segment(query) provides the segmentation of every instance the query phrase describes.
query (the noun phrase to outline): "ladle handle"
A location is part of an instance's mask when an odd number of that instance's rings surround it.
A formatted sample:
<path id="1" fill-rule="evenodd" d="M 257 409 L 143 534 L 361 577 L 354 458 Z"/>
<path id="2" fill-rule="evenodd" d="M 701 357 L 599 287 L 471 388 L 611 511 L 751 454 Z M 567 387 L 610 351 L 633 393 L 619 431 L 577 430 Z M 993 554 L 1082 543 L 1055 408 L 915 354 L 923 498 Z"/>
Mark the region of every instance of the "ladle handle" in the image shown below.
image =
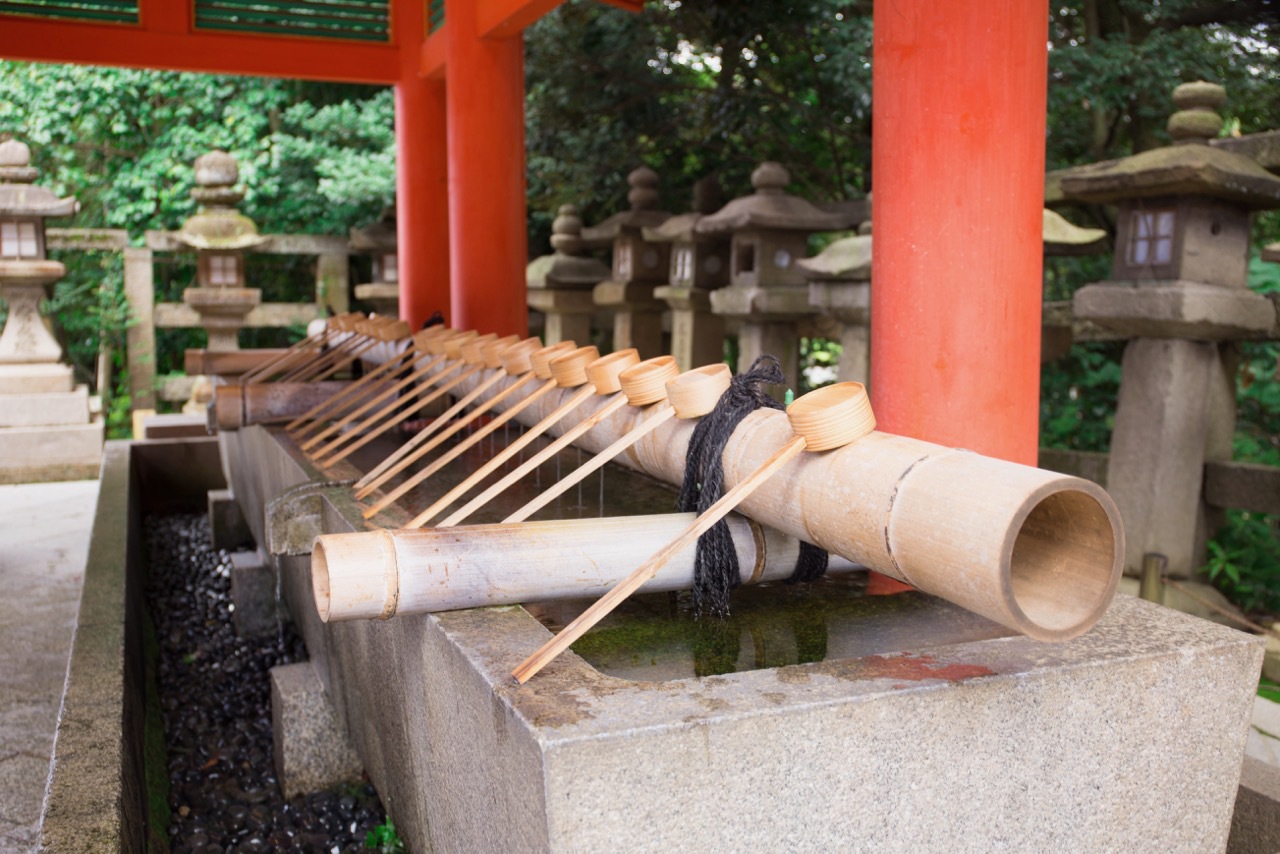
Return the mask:
<path id="1" fill-rule="evenodd" d="M 702 514 L 683 532 L 586 610 L 515 669 L 512 675 L 521 684 L 525 683 L 657 573 L 667 561 L 694 542 L 776 472 L 805 449 L 807 441 L 801 436 L 796 436 L 781 447 L 754 472 L 726 493 Z"/>
<path id="2" fill-rule="evenodd" d="M 404 402 L 401 398 L 388 405 L 380 406 L 389 398 L 409 387 L 409 395 L 418 395 L 435 383 L 435 378 L 426 376 L 432 373 L 441 357 L 436 357 L 429 362 L 375 395 L 305 440 L 300 445 L 302 450 L 307 451 L 352 422 L 373 410 L 371 414 L 357 425 L 356 430 L 362 430 L 384 417 L 387 411 Z"/>
<path id="3" fill-rule="evenodd" d="M 617 392 L 607 405 L 567 430 L 562 435 L 532 456 L 454 513 L 441 522 L 438 527 L 451 527 L 459 524 L 477 510 L 597 424 L 617 411 L 627 404 L 626 396 Z"/>
<path id="4" fill-rule="evenodd" d="M 422 526 L 455 500 L 468 491 L 547 430 L 552 425 L 596 393 L 595 387 L 588 382 L 559 407 L 517 438 L 478 469 L 406 524 L 405 528 L 418 528 Z"/>
<path id="5" fill-rule="evenodd" d="M 336 394 L 327 398 L 285 425 L 285 432 L 291 435 L 304 435 L 315 427 L 307 424 L 332 411 L 335 415 L 351 406 L 360 397 L 362 392 L 376 380 L 404 365 L 411 355 L 418 355 L 414 348 L 409 348 L 352 383 Z"/>
<path id="6" fill-rule="evenodd" d="M 524 521 L 564 492 L 604 465 L 610 460 L 674 416 L 674 409 L 668 405 L 656 405 L 656 412 L 599 452 L 586 462 L 549 487 L 503 520 L 504 524 Z"/>
<path id="7" fill-rule="evenodd" d="M 447 425 L 485 392 L 503 378 L 502 372 L 496 372 L 474 388 L 447 410 L 424 427 L 412 437 L 356 482 L 356 498 L 360 500 L 421 455 L 417 454 L 405 459 L 432 436 Z"/>

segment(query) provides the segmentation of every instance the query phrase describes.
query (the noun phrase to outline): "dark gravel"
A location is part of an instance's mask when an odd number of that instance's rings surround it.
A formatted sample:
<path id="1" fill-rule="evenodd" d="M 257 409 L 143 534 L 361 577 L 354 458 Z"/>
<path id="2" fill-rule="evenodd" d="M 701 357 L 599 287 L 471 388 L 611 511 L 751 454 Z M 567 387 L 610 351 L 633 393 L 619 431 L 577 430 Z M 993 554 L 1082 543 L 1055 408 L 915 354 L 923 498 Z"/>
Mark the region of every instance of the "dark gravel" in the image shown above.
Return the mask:
<path id="1" fill-rule="evenodd" d="M 283 622 L 276 636 L 239 640 L 231 623 L 229 554 L 212 548 L 206 515 L 180 515 L 149 518 L 146 522 L 149 568 L 147 601 L 159 644 L 157 680 L 167 748 L 172 820 L 168 835 L 174 851 L 243 852 L 293 850 L 335 852 L 363 851 L 367 833 L 385 820 L 385 813 L 372 787 L 367 783 L 285 800 L 280 793 L 273 769 L 269 668 L 306 659 L 305 647 L 291 624 Z"/>

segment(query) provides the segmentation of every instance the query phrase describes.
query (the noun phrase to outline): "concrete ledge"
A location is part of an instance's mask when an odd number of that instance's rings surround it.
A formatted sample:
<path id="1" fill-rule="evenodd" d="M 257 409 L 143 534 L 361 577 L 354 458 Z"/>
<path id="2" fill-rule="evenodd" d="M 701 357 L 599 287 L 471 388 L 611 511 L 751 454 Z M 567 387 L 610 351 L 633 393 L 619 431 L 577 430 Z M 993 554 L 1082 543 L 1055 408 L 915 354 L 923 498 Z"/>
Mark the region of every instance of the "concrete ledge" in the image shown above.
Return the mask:
<path id="1" fill-rule="evenodd" d="M 95 478 L 102 459 L 103 437 L 104 426 L 101 422 L 72 425 L 7 428 L 0 432 L 0 483 L 40 482 Z"/>
<path id="2" fill-rule="evenodd" d="M 87 386 L 79 385 L 69 392 L 6 395 L 0 397 L 0 428 L 57 425 L 76 425 L 89 423 L 89 407 Z"/>
<path id="3" fill-rule="evenodd" d="M 143 761 L 144 681 L 141 644 L 142 590 L 146 567 L 140 525 L 145 512 L 195 511 L 209 488 L 222 485 L 215 439 L 192 442 L 108 442 L 105 448 L 99 499 L 92 529 L 79 614 L 62 701 L 41 822 L 41 850 L 68 852 L 145 850 L 148 834 Z"/>
<path id="4" fill-rule="evenodd" d="M 1228 854 L 1273 854 L 1280 849 L 1280 768 L 1246 756 L 1243 765 L 1240 783 L 1227 850 Z"/>

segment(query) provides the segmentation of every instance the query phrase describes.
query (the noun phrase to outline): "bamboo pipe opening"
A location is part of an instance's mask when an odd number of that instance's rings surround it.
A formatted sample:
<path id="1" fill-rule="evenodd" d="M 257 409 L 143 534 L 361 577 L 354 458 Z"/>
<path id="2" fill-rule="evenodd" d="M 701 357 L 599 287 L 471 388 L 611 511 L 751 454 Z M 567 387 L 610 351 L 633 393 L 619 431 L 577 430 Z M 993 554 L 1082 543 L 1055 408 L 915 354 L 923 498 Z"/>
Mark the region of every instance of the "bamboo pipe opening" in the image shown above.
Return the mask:
<path id="1" fill-rule="evenodd" d="M 1070 489 L 1029 496 L 1023 521 L 1013 529 L 1004 594 L 1010 610 L 1026 635 L 1042 640 L 1065 640 L 1078 636 L 1095 623 L 1110 604 L 1119 581 L 1121 548 L 1117 548 L 1116 531 L 1106 509 L 1095 497 L 1082 490 Z"/>

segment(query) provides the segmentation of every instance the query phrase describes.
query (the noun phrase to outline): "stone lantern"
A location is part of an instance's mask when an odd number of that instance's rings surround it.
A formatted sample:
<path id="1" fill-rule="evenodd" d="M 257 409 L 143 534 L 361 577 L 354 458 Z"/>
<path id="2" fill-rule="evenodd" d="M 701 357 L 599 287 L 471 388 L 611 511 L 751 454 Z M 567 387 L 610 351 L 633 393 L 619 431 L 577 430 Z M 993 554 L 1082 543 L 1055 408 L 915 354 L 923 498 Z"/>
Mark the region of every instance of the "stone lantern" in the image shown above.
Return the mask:
<path id="1" fill-rule="evenodd" d="M 710 292 L 729 283 L 729 240 L 726 235 L 700 235 L 695 230 L 698 221 L 721 206 L 722 190 L 714 176 L 707 176 L 695 183 L 692 212 L 671 217 L 659 226 L 643 229 L 643 237 L 650 243 L 670 243 L 669 283 L 655 289 L 655 297 L 664 300 L 672 310 L 671 351 L 682 371 L 723 360 L 724 319 L 710 312 Z"/>
<path id="2" fill-rule="evenodd" d="M 584 345 L 590 341 L 591 315 L 595 309 L 591 289 L 609 277 L 609 268 L 599 261 L 584 254 L 586 246 L 582 238 L 582 222 L 574 205 L 561 205 L 553 222 L 550 242 L 555 252 L 535 259 L 527 266 L 527 306 L 545 315 L 544 342 L 549 345 L 570 339 Z"/>
<path id="3" fill-rule="evenodd" d="M 399 285 L 398 271 L 396 210 L 393 205 L 383 210 L 377 221 L 363 228 L 351 228 L 349 241 L 353 250 L 370 255 L 372 263 L 372 282 L 356 285 L 354 292 L 357 299 L 370 303 L 377 314 L 398 317 Z"/>
<path id="4" fill-rule="evenodd" d="M 101 454 L 103 431 L 102 422 L 90 423 L 87 386 L 74 384 L 72 368 L 61 363 L 62 349 L 39 313 L 39 304 L 48 286 L 65 275 L 65 265 L 46 256 L 45 219 L 73 215 L 79 207 L 74 198 L 59 199 L 53 192 L 32 183 L 38 173 L 30 164 L 29 146 L 13 139 L 0 143 L 0 295 L 8 305 L 8 314 L 0 340 L 0 482 L 77 479 L 96 476 Z"/>
<path id="5" fill-rule="evenodd" d="M 644 229 L 659 226 L 672 215 L 659 209 L 658 173 L 643 165 L 628 175 L 630 208 L 610 217 L 596 226 L 584 229 L 583 237 L 589 244 L 607 240 L 612 241 L 613 259 L 611 278 L 593 288 L 594 305 L 614 311 L 613 350 L 635 347 L 643 359 L 662 355 L 662 315 L 667 305 L 653 295 L 655 288 L 666 283 L 669 261 L 669 244 L 651 242 L 644 237 Z"/>
<path id="6" fill-rule="evenodd" d="M 761 353 L 770 353 L 779 358 L 788 383 L 796 389 L 798 380 L 798 321 L 816 311 L 810 304 L 805 272 L 796 262 L 807 255 L 807 240 L 812 233 L 842 229 L 850 225 L 845 214 L 824 212 L 806 200 L 784 191 L 791 178 L 787 170 L 776 162 L 764 162 L 751 175 L 756 193 L 733 200 L 717 213 L 702 218 L 694 229 L 701 235 L 730 234 L 730 285 L 710 293 L 712 311 L 725 317 L 740 318 L 738 371 L 745 371 Z"/>
<path id="7" fill-rule="evenodd" d="M 1234 424 L 1234 340 L 1276 334 L 1276 310 L 1266 298 L 1246 288 L 1251 211 L 1280 207 L 1280 180 L 1247 156 L 1208 145 L 1223 125 L 1216 111 L 1226 99 L 1223 88 L 1200 81 L 1174 89 L 1175 111 L 1167 127 L 1176 144 L 1082 169 L 1062 179 L 1065 199 L 1116 205 L 1118 214 L 1112 279 L 1081 288 L 1074 296 L 1074 316 L 1128 337 L 1106 481 L 1126 523 L 1126 570 L 1137 573 L 1145 553 L 1158 552 L 1167 556 L 1170 572 L 1185 576 L 1197 566 L 1210 520 L 1201 499 L 1204 462 L 1230 459 Z"/>
<path id="8" fill-rule="evenodd" d="M 859 234 L 834 241 L 817 255 L 797 261 L 807 277 L 810 305 L 841 322 L 841 354 L 838 365 L 838 377 L 840 381 L 868 382 L 870 373 L 870 289 L 872 249 L 869 221 L 859 228 Z"/>
<path id="9" fill-rule="evenodd" d="M 237 334 L 249 312 L 261 302 L 260 289 L 245 287 L 244 251 L 263 247 L 270 239 L 258 234 L 255 223 L 234 208 L 244 197 L 243 189 L 235 186 L 238 179 L 238 162 L 226 152 L 216 150 L 195 159 L 195 186 L 190 193 L 200 207 L 197 213 L 185 221 L 174 239 L 180 244 L 197 252 L 197 285 L 184 291 L 183 301 L 198 313 L 208 336 L 207 349 L 211 351 L 233 351 L 239 349 Z"/>

